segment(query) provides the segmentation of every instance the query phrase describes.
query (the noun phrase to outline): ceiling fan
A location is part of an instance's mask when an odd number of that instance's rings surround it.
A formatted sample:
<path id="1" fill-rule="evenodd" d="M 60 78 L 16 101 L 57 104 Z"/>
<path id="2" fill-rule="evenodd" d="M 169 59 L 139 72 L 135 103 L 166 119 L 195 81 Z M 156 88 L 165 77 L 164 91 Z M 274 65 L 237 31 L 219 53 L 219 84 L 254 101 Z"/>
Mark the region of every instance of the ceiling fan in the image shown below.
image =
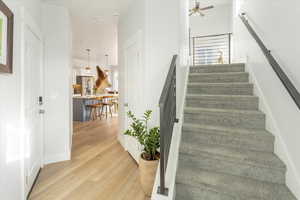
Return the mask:
<path id="1" fill-rule="evenodd" d="M 190 12 L 189 16 L 196 15 L 205 16 L 205 14 L 201 11 L 203 11 L 214 8 L 214 6 L 209 6 L 201 8 L 200 6 L 200 2 L 199 2 L 196 0 L 195 1 L 195 7 L 189 10 Z"/>

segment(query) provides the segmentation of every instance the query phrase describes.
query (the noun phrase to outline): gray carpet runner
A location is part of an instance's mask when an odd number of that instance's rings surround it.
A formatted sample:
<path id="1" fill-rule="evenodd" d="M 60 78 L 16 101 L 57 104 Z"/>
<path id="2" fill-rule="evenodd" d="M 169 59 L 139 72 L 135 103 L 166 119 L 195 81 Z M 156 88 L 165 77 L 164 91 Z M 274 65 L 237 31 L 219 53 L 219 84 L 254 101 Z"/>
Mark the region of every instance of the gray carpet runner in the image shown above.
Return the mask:
<path id="1" fill-rule="evenodd" d="M 249 74 L 245 72 L 245 68 L 244 64 L 232 64 L 230 65 L 212 65 L 191 67 L 187 89 L 186 104 L 184 115 L 184 124 L 182 130 L 182 139 L 180 147 L 179 161 L 176 182 L 176 200 L 297 200 L 285 185 L 286 166 L 274 153 L 274 136 L 265 129 L 265 114 L 258 110 L 258 98 L 253 95 L 253 86 L 249 81 Z"/>

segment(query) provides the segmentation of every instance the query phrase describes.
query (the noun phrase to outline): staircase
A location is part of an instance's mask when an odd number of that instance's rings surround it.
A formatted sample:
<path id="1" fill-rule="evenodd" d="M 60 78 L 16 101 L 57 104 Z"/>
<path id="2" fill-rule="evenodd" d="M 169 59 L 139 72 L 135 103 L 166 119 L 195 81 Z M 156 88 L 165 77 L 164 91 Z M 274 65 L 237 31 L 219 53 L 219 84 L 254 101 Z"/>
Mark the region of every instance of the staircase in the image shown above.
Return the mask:
<path id="1" fill-rule="evenodd" d="M 178 168 L 176 180 L 176 200 L 297 200 L 285 185 L 285 178 L 286 168 L 284 164 L 274 153 L 274 136 L 265 129 L 265 114 L 258 110 L 258 98 L 253 95 L 253 85 L 249 83 L 249 75 L 245 72 L 245 68 L 244 64 L 232 64 L 230 65 L 206 65 L 195 67 L 191 67 L 187 92 L 181 143 Z"/>

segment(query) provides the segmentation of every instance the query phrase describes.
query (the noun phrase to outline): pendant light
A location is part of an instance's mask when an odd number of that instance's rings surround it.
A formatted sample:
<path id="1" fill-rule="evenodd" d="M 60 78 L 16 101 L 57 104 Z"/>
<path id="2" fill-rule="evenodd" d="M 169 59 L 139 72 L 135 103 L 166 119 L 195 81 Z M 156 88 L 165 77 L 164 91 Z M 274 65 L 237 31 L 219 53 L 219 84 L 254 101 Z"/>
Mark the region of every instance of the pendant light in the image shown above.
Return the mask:
<path id="1" fill-rule="evenodd" d="M 86 67 L 84 68 L 88 71 L 92 70 L 91 69 L 90 64 L 90 53 L 91 49 L 86 49 L 87 53 L 88 63 Z"/>
<path id="2" fill-rule="evenodd" d="M 106 59 L 106 66 L 108 66 L 108 59 L 109 55 L 107 54 L 105 55 Z"/>

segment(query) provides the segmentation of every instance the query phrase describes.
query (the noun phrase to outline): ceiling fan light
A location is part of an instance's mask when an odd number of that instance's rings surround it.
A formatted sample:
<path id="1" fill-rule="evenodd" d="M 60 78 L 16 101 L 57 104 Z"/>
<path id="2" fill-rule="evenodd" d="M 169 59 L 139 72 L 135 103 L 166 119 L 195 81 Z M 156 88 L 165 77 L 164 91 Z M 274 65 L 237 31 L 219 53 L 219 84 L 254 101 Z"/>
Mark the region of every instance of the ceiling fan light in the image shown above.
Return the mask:
<path id="1" fill-rule="evenodd" d="M 195 0 L 195 4 L 194 8 L 190 9 L 189 17 L 190 16 L 199 16 L 203 17 L 206 15 L 200 11 L 204 11 L 214 8 L 214 6 L 213 5 L 205 7 L 200 7 L 200 2 L 196 0 Z"/>

